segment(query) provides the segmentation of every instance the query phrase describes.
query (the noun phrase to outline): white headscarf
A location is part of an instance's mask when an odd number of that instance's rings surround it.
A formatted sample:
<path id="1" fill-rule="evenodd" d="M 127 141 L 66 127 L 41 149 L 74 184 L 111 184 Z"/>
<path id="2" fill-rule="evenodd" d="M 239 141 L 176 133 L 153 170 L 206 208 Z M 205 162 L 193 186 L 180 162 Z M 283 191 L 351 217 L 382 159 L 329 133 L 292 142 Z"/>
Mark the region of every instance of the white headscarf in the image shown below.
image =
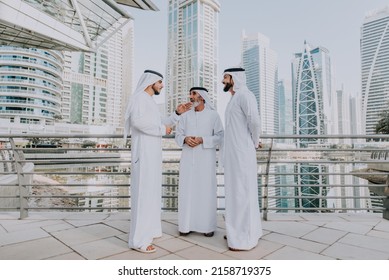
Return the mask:
<path id="1" fill-rule="evenodd" d="M 125 139 L 126 139 L 130 132 L 131 124 L 131 113 L 136 99 L 141 93 L 145 92 L 145 89 L 149 86 L 157 82 L 158 81 L 163 79 L 163 76 L 159 73 L 155 71 L 149 70 L 145 70 L 143 74 L 141 76 L 138 82 L 136 89 L 133 94 L 128 103 L 127 108 L 125 114 L 124 138 Z"/>
<path id="2" fill-rule="evenodd" d="M 209 98 L 208 96 L 208 92 L 206 88 L 200 87 L 193 87 L 189 90 L 192 91 L 192 90 L 198 92 L 201 97 L 205 100 L 205 105 L 211 110 L 215 110 L 215 108 L 213 104 Z"/>
<path id="3" fill-rule="evenodd" d="M 249 92 L 249 90 L 247 87 L 246 83 L 246 79 L 245 70 L 242 68 L 230 68 L 225 70 L 223 75 L 226 74 L 227 74 L 231 75 L 234 82 L 234 86 L 233 87 L 234 91 L 239 93 L 240 92 L 244 91 Z"/>

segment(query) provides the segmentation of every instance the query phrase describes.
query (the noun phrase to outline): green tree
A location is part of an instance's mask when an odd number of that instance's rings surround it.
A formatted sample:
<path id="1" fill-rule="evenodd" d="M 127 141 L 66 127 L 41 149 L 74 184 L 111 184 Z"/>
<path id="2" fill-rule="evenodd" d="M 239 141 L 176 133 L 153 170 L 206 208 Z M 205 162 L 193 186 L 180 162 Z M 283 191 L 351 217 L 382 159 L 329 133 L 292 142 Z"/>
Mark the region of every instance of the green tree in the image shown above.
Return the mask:
<path id="1" fill-rule="evenodd" d="M 375 130 L 376 134 L 389 134 L 389 110 L 385 110 L 387 111 L 383 111 L 380 116 L 381 116 L 381 118 L 376 125 Z"/>

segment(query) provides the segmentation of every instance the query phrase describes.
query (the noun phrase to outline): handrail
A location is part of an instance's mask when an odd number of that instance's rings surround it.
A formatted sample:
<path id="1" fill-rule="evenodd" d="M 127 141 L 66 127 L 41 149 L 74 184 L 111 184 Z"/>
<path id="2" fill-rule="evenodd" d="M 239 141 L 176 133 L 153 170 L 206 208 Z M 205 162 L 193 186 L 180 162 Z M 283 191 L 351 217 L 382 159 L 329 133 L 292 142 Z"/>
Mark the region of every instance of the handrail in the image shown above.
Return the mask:
<path id="1" fill-rule="evenodd" d="M 12 206 L 0 204 L 0 210 L 20 210 L 20 218 L 26 217 L 29 211 L 49 210 L 56 211 L 122 211 L 130 209 L 130 177 L 131 149 L 123 146 L 123 136 L 118 134 L 79 134 L 69 135 L 47 134 L 16 134 L 8 135 L 0 134 L 0 200 L 20 201 Z M 264 147 L 257 150 L 259 201 L 265 220 L 269 212 L 325 212 L 348 211 L 377 212 L 387 211 L 381 201 L 387 198 L 388 182 L 373 184 L 384 192 L 373 195 L 366 180 L 358 178 L 365 176 L 385 177 L 385 171 L 366 168 L 375 165 L 389 166 L 389 135 L 263 135 L 262 140 Z M 177 211 L 178 167 L 181 148 L 176 145 L 171 135 L 164 138 L 163 145 L 163 210 Z M 301 139 L 323 139 L 331 142 L 305 148 L 299 148 L 292 144 L 277 143 L 285 138 L 293 141 Z M 62 145 L 54 148 L 26 146 L 26 142 L 38 139 L 59 140 Z M 223 211 L 224 189 L 223 172 L 218 170 L 218 210 Z M 106 143 L 105 148 L 89 147 L 87 141 Z M 14 194 L 2 193 L 2 189 L 14 189 Z M 351 144 L 340 143 L 335 139 L 347 139 Z M 1 179 L 13 177 L 16 179 L 10 183 Z M 34 168 L 26 170 L 25 165 L 34 163 Z M 12 170 L 8 168 L 11 164 L 16 167 Z M 311 168 L 317 171 L 307 171 Z"/>

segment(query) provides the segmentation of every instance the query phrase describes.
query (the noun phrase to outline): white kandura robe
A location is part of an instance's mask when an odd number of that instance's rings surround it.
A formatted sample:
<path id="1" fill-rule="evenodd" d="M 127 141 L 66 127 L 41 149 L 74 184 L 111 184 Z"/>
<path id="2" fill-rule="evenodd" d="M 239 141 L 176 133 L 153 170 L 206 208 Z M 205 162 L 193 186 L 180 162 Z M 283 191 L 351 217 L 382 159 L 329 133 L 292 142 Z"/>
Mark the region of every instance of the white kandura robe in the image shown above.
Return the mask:
<path id="1" fill-rule="evenodd" d="M 129 248 L 138 248 L 149 245 L 155 237 L 159 237 L 162 235 L 161 220 L 161 199 L 162 177 L 162 159 L 161 136 L 166 134 L 166 129 L 165 125 L 173 125 L 178 121 L 179 117 L 174 113 L 168 118 L 162 119 L 160 115 L 158 106 L 152 97 L 145 92 L 136 96 L 134 102 L 134 108 L 131 113 L 131 147 L 132 151 L 131 158 L 131 217 L 129 239 Z"/>
<path id="2" fill-rule="evenodd" d="M 250 91 L 237 91 L 231 98 L 227 106 L 225 113 L 224 163 L 225 179 L 225 188 L 226 210 L 225 215 L 226 223 L 227 241 L 230 248 L 245 250 L 249 250 L 253 248 L 258 244 L 258 240 L 262 235 L 262 230 L 258 198 L 257 168 L 256 149 L 259 143 L 260 121 L 255 97 Z"/>
<path id="3" fill-rule="evenodd" d="M 212 232 L 216 230 L 217 192 L 216 167 L 216 147 L 221 144 L 223 137 L 223 127 L 218 113 L 205 107 L 204 110 L 197 112 L 193 110 L 187 112 L 182 115 L 177 126 L 175 139 L 177 143 L 182 149 L 180 165 L 178 208 L 178 223 L 179 231 L 185 233 L 191 231 L 206 233 Z M 203 143 L 193 148 L 184 143 L 185 136 L 203 137 Z"/>

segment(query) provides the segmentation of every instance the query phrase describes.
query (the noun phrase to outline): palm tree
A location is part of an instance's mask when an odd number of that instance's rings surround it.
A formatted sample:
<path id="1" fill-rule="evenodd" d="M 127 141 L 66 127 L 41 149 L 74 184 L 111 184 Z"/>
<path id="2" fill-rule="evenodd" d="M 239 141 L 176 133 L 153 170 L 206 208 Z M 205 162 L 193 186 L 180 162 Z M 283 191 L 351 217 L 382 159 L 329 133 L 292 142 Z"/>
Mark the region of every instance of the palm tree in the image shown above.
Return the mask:
<path id="1" fill-rule="evenodd" d="M 381 112 L 381 118 L 376 125 L 375 130 L 376 134 L 389 134 L 389 110 L 388 110 Z"/>

